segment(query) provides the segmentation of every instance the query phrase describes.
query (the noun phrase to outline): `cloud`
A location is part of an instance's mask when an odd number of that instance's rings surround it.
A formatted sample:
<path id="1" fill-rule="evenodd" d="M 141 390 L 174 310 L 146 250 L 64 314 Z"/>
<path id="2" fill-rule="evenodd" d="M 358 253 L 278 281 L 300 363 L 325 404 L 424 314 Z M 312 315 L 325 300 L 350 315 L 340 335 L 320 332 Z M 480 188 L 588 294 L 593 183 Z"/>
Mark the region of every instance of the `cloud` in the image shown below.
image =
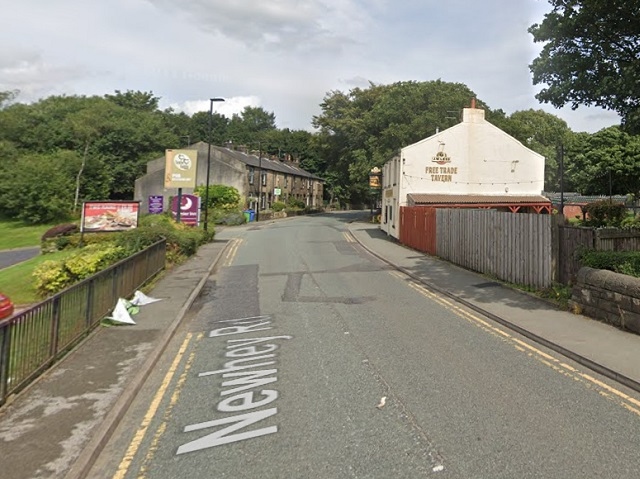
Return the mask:
<path id="1" fill-rule="evenodd" d="M 275 114 L 279 128 L 310 129 L 312 116 L 320 113 L 319 105 L 328 92 L 402 81 L 430 81 L 438 79 L 465 84 L 492 108 L 510 112 L 539 107 L 528 66 L 540 50 L 526 30 L 530 25 L 541 20 L 550 7 L 546 0 L 485 0 L 477 3 L 466 0 L 291 0 L 110 0 L 106 2 L 88 2 L 84 0 L 57 0 L 53 2 L 14 2 L 3 11 L 3 27 L 0 31 L 0 90 L 21 90 L 18 101 L 31 101 L 54 94 L 103 95 L 118 90 L 150 91 L 161 98 L 161 106 L 187 112 L 208 111 L 210 97 L 221 96 L 228 100 L 213 107 L 229 117 L 248 106 L 259 106 Z M 596 131 L 612 117 L 581 108 L 569 116 L 566 109 L 553 111 L 571 125 Z"/>
<path id="2" fill-rule="evenodd" d="M 0 57 L 0 91 L 13 90 L 19 90 L 18 101 L 29 102 L 50 94 L 61 94 L 71 89 L 71 83 L 77 81 L 81 77 L 89 75 L 88 71 L 80 65 L 68 65 L 52 64 L 45 61 L 39 53 L 32 51 L 14 51 L 10 54 L 6 51 Z"/>
<path id="3" fill-rule="evenodd" d="M 271 0 L 266 2 L 261 0 L 244 0 L 231 2 L 227 0 L 150 0 L 153 5 L 188 18 L 194 26 L 209 33 L 228 37 L 252 49 L 265 50 L 300 51 L 340 50 L 349 44 L 358 42 L 358 37 L 371 22 L 366 6 L 352 0 Z"/>
<path id="4" fill-rule="evenodd" d="M 258 97 L 252 96 L 248 97 L 237 97 L 225 98 L 225 102 L 213 102 L 213 111 L 222 115 L 231 119 L 234 114 L 240 114 L 246 106 L 256 107 L 260 107 L 260 101 Z M 208 112 L 211 105 L 209 100 L 193 100 L 180 103 L 172 103 L 168 106 L 176 111 L 185 113 L 190 116 L 197 112 Z"/>

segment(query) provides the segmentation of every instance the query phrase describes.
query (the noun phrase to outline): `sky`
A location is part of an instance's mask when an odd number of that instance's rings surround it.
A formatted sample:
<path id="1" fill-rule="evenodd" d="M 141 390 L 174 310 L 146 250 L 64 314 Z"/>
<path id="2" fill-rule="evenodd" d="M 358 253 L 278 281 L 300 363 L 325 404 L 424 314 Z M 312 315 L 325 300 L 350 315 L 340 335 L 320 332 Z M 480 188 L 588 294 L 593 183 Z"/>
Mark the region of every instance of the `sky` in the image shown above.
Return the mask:
<path id="1" fill-rule="evenodd" d="M 225 102 L 214 102 L 214 111 L 229 117 L 251 105 L 275 114 L 277 127 L 313 131 L 312 117 L 321 114 L 321 102 L 333 91 L 349 92 L 352 88 L 403 81 L 445 81 L 465 84 L 492 109 L 503 109 L 508 115 L 520 110 L 541 109 L 564 119 L 573 131 L 594 132 L 620 122 L 618 115 L 598 108 L 559 109 L 538 102 L 534 96 L 541 88 L 532 84 L 529 65 L 543 46 L 535 43 L 527 30 L 532 24 L 541 22 L 552 6 L 545 0 L 65 0 L 0 0 L 3 23 L 0 35 L 0 91 L 19 90 L 18 102 L 30 103 L 52 95 L 103 95 L 126 90 L 150 92 L 161 98 L 159 106 L 185 112 L 208 111 L 211 97 L 225 98 Z"/>

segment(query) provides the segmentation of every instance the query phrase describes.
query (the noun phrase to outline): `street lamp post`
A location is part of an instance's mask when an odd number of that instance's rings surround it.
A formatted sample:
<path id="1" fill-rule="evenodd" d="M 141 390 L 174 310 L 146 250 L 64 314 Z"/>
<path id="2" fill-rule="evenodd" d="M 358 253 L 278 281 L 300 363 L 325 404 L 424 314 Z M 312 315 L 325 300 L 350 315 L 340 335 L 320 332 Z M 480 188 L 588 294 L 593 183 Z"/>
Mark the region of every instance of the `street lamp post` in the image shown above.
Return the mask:
<path id="1" fill-rule="evenodd" d="M 215 102 L 226 101 L 222 98 L 217 97 L 210 99 L 210 104 L 208 124 L 208 150 L 207 161 L 205 189 L 204 210 L 204 231 L 207 232 L 208 230 L 208 212 L 210 175 L 211 163 L 211 153 L 212 131 L 212 126 L 213 104 Z"/>
<path id="2" fill-rule="evenodd" d="M 262 170 L 261 161 L 262 157 L 261 142 L 259 142 L 259 152 L 258 157 L 259 163 L 258 194 L 258 199 L 256 207 L 256 222 L 260 221 L 259 220 L 259 214 L 261 205 L 262 195 Z"/>

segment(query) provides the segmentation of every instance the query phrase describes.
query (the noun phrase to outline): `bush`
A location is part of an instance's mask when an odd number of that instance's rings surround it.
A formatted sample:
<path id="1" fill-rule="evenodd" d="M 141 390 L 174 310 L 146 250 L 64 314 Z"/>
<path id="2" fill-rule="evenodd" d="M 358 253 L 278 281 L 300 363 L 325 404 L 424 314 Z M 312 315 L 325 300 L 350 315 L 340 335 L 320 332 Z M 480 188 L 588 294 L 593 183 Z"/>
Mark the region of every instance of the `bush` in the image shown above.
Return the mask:
<path id="1" fill-rule="evenodd" d="M 246 223 L 246 219 L 242 211 L 237 209 L 216 209 L 211 212 L 210 216 L 210 220 L 215 224 L 224 225 L 230 226 L 239 225 Z"/>
<path id="2" fill-rule="evenodd" d="M 108 247 L 94 245 L 81 249 L 78 253 L 63 260 L 55 261 L 46 261 L 33 271 L 33 275 L 35 279 L 35 288 L 38 294 L 43 297 L 56 293 L 98 272 L 126 257 L 127 255 L 124 249 L 114 246 Z"/>
<path id="3" fill-rule="evenodd" d="M 141 218 L 138 228 L 121 232 L 105 233 L 91 233 L 83 235 L 81 246 L 80 241 L 80 234 L 50 238 L 45 242 L 49 248 L 78 248 L 78 253 L 63 261 L 45 261 L 34 273 L 36 291 L 43 296 L 53 294 L 91 275 L 164 239 L 167 243 L 167 264 L 177 264 L 197 252 L 198 246 L 213 238 L 214 232 L 206 233 L 200 229 L 176 222 L 167 215 L 147 215 Z"/>
<path id="4" fill-rule="evenodd" d="M 78 225 L 73 223 L 67 223 L 63 224 L 60 224 L 53 227 L 46 231 L 41 237 L 41 241 L 44 241 L 50 238 L 54 238 L 62 236 L 68 236 L 79 231 Z"/>
<path id="5" fill-rule="evenodd" d="M 618 227 L 626 217 L 626 208 L 624 204 L 620 203 L 614 203 L 607 200 L 603 200 L 588 204 L 585 208 L 588 218 L 586 222 L 586 226 L 591 226 L 600 227 L 604 226 L 611 227 Z"/>
<path id="6" fill-rule="evenodd" d="M 632 216 L 628 216 L 621 222 L 620 227 L 625 228 L 640 228 L 640 216 L 634 215 L 630 215 Z"/>
<path id="7" fill-rule="evenodd" d="M 182 226 L 174 223 L 173 227 L 168 225 L 158 224 L 149 227 L 145 227 L 123 232 L 116 237 L 115 244 L 121 247 L 130 255 L 142 250 L 163 239 L 167 240 L 167 250 L 175 251 L 178 256 L 183 256 L 187 257 L 195 254 L 199 245 L 205 242 L 206 235 L 199 229 L 187 226 Z"/>
<path id="8" fill-rule="evenodd" d="M 605 251 L 583 250 L 579 256 L 581 265 L 592 268 L 607 270 L 636 277 L 640 277 L 640 252 L 636 251 Z"/>
<path id="9" fill-rule="evenodd" d="M 283 202 L 277 201 L 272 203 L 271 208 L 274 212 L 278 212 L 282 211 L 286 208 L 286 204 Z"/>
<path id="10" fill-rule="evenodd" d="M 208 208 L 213 209 L 233 209 L 238 207 L 241 201 L 241 196 L 238 190 L 234 187 L 223 185 L 210 185 L 208 193 Z M 206 196 L 207 188 L 204 186 L 199 186 L 195 189 L 195 193 L 202 198 L 203 205 Z"/>
<path id="11" fill-rule="evenodd" d="M 290 209 L 303 209 L 305 208 L 305 204 L 303 201 L 290 197 L 287 202 L 287 207 Z"/>

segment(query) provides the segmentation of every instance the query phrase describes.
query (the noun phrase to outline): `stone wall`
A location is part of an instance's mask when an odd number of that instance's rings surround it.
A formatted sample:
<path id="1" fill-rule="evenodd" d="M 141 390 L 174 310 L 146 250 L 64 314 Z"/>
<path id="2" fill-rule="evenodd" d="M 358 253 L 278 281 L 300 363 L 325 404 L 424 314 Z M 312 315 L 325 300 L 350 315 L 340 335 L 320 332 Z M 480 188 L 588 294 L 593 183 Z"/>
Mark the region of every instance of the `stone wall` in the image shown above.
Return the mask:
<path id="1" fill-rule="evenodd" d="M 640 333 L 640 279 L 626 275 L 604 270 L 599 270 L 585 267 L 580 269 L 577 275 L 576 282 L 572 290 L 570 305 L 574 311 L 636 333 Z"/>

